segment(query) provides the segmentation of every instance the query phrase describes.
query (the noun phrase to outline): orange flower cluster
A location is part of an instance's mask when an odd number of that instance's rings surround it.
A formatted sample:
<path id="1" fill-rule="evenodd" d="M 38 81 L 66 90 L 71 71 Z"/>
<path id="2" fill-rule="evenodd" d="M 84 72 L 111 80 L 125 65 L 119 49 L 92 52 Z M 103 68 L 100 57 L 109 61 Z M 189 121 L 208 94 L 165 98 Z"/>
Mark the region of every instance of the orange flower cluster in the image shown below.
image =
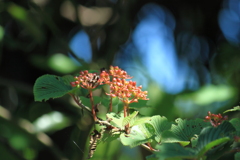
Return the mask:
<path id="1" fill-rule="evenodd" d="M 105 70 L 100 73 L 100 77 L 101 81 L 105 83 L 106 84 L 111 84 L 111 80 L 114 78 L 126 79 L 130 79 L 133 78 L 129 76 L 126 71 L 125 71 L 121 69 L 117 66 L 110 66 L 110 70 L 109 71 L 105 71 Z"/>
<path id="2" fill-rule="evenodd" d="M 117 97 L 123 102 L 126 104 L 129 104 L 134 102 L 138 102 L 138 99 L 144 100 L 148 100 L 147 95 L 147 91 L 141 91 L 142 87 L 142 86 L 137 87 L 135 81 L 126 81 L 126 79 L 130 79 L 133 78 L 129 76 L 126 71 L 123 70 L 116 66 L 115 67 L 111 66 L 109 72 L 103 71 L 100 75 L 100 79 L 104 80 L 105 83 L 110 85 L 110 94 L 106 94 L 112 97 Z"/>
<path id="3" fill-rule="evenodd" d="M 110 85 L 110 94 L 107 95 L 110 95 L 112 97 L 118 97 L 123 103 L 128 104 L 135 102 L 138 102 L 138 99 L 144 100 L 148 100 L 148 98 L 146 98 L 147 94 L 147 91 L 141 91 L 142 87 L 142 86 L 137 87 L 135 81 L 127 81 L 124 79 L 117 78 L 113 78 L 113 79 Z"/>
<path id="4" fill-rule="evenodd" d="M 220 113 L 218 114 L 212 114 L 209 110 L 208 112 L 208 116 L 205 117 L 205 121 L 210 122 L 213 127 L 216 127 L 220 125 L 223 121 L 228 119 L 228 117 L 226 116 L 223 117 Z"/>
<path id="5" fill-rule="evenodd" d="M 75 81 L 70 84 L 74 87 L 81 87 L 89 90 L 95 88 L 99 85 L 105 84 L 109 84 L 110 86 L 110 92 L 109 96 L 113 97 L 117 97 L 123 102 L 126 104 L 129 104 L 134 102 L 138 102 L 139 98 L 141 100 L 148 100 L 147 95 L 147 91 L 142 91 L 142 86 L 136 86 L 136 82 L 134 81 L 126 81 L 126 79 L 131 79 L 132 77 L 131 76 L 127 74 L 127 72 L 121 69 L 117 66 L 110 66 L 110 70 L 108 71 L 103 70 L 100 74 L 94 73 L 89 73 L 88 70 L 82 71 L 81 70 L 80 75 L 75 77 Z"/>
<path id="6" fill-rule="evenodd" d="M 132 77 L 129 76 L 126 71 L 125 71 L 121 69 L 117 66 L 110 66 L 109 75 L 115 78 L 127 79 L 131 79 Z"/>

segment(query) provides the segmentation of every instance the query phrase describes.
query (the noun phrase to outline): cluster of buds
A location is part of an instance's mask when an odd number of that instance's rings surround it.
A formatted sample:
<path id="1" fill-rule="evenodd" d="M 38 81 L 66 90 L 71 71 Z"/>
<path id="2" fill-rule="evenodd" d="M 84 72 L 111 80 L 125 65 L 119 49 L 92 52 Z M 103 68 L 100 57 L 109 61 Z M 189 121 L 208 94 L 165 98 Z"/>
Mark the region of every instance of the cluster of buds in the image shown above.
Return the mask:
<path id="1" fill-rule="evenodd" d="M 127 74 L 127 72 L 121 69 L 117 66 L 110 66 L 110 70 L 108 72 L 104 71 L 103 70 L 100 74 L 100 78 L 105 84 L 109 84 L 110 86 L 110 93 L 106 95 L 108 95 L 112 97 L 117 97 L 125 104 L 129 104 L 134 102 L 138 102 L 138 99 L 144 100 L 148 100 L 147 95 L 147 91 L 141 91 L 142 87 L 142 86 L 137 87 L 135 81 L 126 81 L 126 79 L 131 79 L 132 77 Z"/>
<path id="2" fill-rule="evenodd" d="M 135 81 L 127 81 L 124 79 L 117 78 L 113 78 L 112 82 L 110 85 L 110 94 L 107 95 L 110 95 L 112 97 L 117 97 L 125 104 L 129 104 L 134 102 L 138 102 L 139 98 L 141 100 L 148 100 L 147 95 L 147 91 L 141 91 L 142 87 L 142 86 L 137 87 Z"/>
<path id="3" fill-rule="evenodd" d="M 81 87 L 87 89 L 93 89 L 95 88 L 102 83 L 102 81 L 97 73 L 89 73 L 86 69 L 85 71 L 81 71 L 79 76 L 74 77 L 76 81 L 72 82 L 71 83 L 72 87 L 76 87 L 80 88 Z"/>
<path id="4" fill-rule="evenodd" d="M 113 82 L 110 82 L 114 79 L 112 78 L 125 79 L 129 79 L 133 78 L 129 76 L 126 71 L 125 71 L 121 69 L 117 66 L 110 66 L 110 67 L 109 71 L 104 71 L 106 70 L 101 71 L 100 76 L 101 80 L 106 84 L 110 84 Z"/>
<path id="5" fill-rule="evenodd" d="M 117 66 L 110 66 L 109 75 L 115 78 L 127 79 L 131 79 L 132 77 L 129 76 L 126 71 L 125 71 L 121 69 Z"/>
<path id="6" fill-rule="evenodd" d="M 208 116 L 205 117 L 205 121 L 208 122 L 210 122 L 213 127 L 216 127 L 220 125 L 223 121 L 228 119 L 228 117 L 226 116 L 223 117 L 220 113 L 218 114 L 212 114 L 209 110 L 208 112 Z"/>

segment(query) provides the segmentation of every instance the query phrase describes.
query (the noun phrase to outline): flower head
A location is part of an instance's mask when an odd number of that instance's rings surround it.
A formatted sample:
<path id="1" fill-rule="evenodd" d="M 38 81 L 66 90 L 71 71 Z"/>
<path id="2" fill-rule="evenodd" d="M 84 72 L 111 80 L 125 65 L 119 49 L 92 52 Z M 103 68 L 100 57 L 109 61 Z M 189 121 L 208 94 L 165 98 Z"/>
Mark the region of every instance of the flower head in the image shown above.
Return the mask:
<path id="1" fill-rule="evenodd" d="M 115 78 L 129 79 L 133 78 L 129 76 L 131 75 L 128 75 L 126 71 L 123 70 L 117 66 L 110 66 L 109 75 L 110 75 Z"/>
<path id="2" fill-rule="evenodd" d="M 117 97 L 123 102 L 126 104 L 135 103 L 133 102 L 138 102 L 139 98 L 141 100 L 148 100 L 147 95 L 147 91 L 143 91 L 141 90 L 142 86 L 136 86 L 136 82 L 134 81 L 127 81 L 124 79 L 117 78 L 113 78 L 112 82 L 110 84 L 110 94 L 107 95 L 110 95 L 112 97 Z"/>
<path id="3" fill-rule="evenodd" d="M 86 69 L 85 71 L 81 71 L 79 76 L 74 77 L 76 81 L 75 82 L 71 82 L 71 85 L 74 87 L 81 87 L 87 89 L 93 89 L 97 87 L 101 82 L 99 75 L 96 73 L 88 73 L 88 72 Z"/>
<path id="4" fill-rule="evenodd" d="M 210 122 L 212 126 L 216 127 L 220 125 L 223 121 L 228 119 L 228 117 L 226 116 L 223 117 L 220 113 L 218 114 L 212 114 L 209 110 L 208 112 L 208 116 L 205 117 L 205 121 L 208 122 Z"/>

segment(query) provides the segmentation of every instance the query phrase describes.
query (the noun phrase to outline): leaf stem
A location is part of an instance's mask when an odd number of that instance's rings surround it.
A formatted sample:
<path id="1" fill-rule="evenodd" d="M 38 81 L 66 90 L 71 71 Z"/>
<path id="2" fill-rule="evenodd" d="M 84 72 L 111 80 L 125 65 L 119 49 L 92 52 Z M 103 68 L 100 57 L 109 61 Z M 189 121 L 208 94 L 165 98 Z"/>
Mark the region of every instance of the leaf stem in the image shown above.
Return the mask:
<path id="1" fill-rule="evenodd" d="M 127 117 L 129 115 L 128 108 L 128 104 L 124 103 L 124 117 Z M 128 122 L 125 126 L 125 131 L 128 135 L 130 132 L 130 128 L 129 130 L 130 126 Z"/>
<path id="2" fill-rule="evenodd" d="M 112 112 L 112 97 L 110 97 L 109 112 Z"/>

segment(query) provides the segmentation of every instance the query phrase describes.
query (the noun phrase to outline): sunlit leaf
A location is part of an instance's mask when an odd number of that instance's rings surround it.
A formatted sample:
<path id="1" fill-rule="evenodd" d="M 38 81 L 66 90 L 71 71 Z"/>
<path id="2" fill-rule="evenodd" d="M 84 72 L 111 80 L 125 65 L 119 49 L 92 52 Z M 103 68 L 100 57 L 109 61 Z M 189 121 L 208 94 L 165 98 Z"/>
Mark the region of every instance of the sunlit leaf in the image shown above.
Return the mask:
<path id="1" fill-rule="evenodd" d="M 24 21 L 27 17 L 27 12 L 23 7 L 16 5 L 13 3 L 11 4 L 10 4 L 8 8 L 8 13 L 9 11 L 10 15 L 19 20 Z"/>
<path id="2" fill-rule="evenodd" d="M 120 135 L 120 139 L 123 145 L 128 145 L 126 146 L 134 147 L 150 141 L 152 138 L 153 137 L 147 138 L 141 130 L 136 126 L 132 128 L 131 127 L 131 131 L 129 135 L 128 133 L 127 135 L 123 133 Z"/>
<path id="3" fill-rule="evenodd" d="M 227 110 L 223 112 L 223 113 L 235 111 L 240 111 L 240 106 L 237 106 L 232 109 Z"/>
<path id="4" fill-rule="evenodd" d="M 122 124 L 124 126 L 131 122 L 133 119 L 133 118 L 137 116 L 138 112 L 139 111 L 134 111 L 132 114 L 124 118 Z"/>
<path id="5" fill-rule="evenodd" d="M 152 125 L 151 125 L 147 123 L 143 124 L 142 124 L 138 126 L 138 127 L 144 135 L 146 138 L 150 138 L 150 137 L 154 138 L 155 136 L 155 131 Z M 149 141 L 153 141 L 151 140 L 149 139 Z"/>
<path id="6" fill-rule="evenodd" d="M 43 115 L 34 121 L 33 124 L 35 127 L 36 131 L 48 132 L 53 131 L 59 130 L 64 128 L 70 125 L 70 120 L 65 116 L 62 113 L 55 111 Z"/>
<path id="7" fill-rule="evenodd" d="M 106 114 L 107 118 L 113 119 L 110 121 L 111 124 L 119 128 L 123 128 L 122 125 L 123 127 L 122 123 L 124 118 L 124 116 L 122 112 L 119 114 L 117 114 L 113 112 L 109 113 Z"/>
<path id="8" fill-rule="evenodd" d="M 159 116 L 155 116 L 151 117 L 150 121 L 147 121 L 147 123 L 151 124 L 155 130 L 155 134 L 156 134 L 155 140 L 158 142 L 160 142 L 161 138 L 161 136 L 162 132 L 171 128 L 172 122 L 169 122 L 166 117 L 162 117 L 158 115 Z"/>
<path id="9" fill-rule="evenodd" d="M 208 105 L 215 102 L 222 102 L 230 99 L 234 96 L 235 92 L 235 89 L 229 86 L 223 85 L 217 85 L 219 86 L 213 85 L 208 85 L 204 86 L 195 92 L 191 93 L 183 94 L 184 95 L 179 95 L 176 100 L 178 102 L 184 101 L 191 102 L 197 105 L 204 106 L 204 105 Z"/>
<path id="10" fill-rule="evenodd" d="M 57 98 L 61 97 L 66 94 L 72 90 L 72 88 L 69 83 L 69 85 L 65 84 L 64 80 L 61 77 L 53 75 L 44 75 L 40 77 L 39 77 L 36 81 L 33 88 L 34 96 L 35 101 L 40 101 L 47 100 L 51 98 Z"/>
<path id="11" fill-rule="evenodd" d="M 151 117 L 138 117 L 138 116 L 134 118 L 133 119 L 130 123 L 130 126 L 134 126 L 139 125 L 145 123 L 146 123 L 151 120 Z"/>
<path id="12" fill-rule="evenodd" d="M 194 137 L 192 137 L 190 141 L 191 141 L 191 147 L 194 148 L 196 147 L 198 140 L 199 135 L 198 137 L 198 135 L 194 135 Z"/>
<path id="13" fill-rule="evenodd" d="M 73 63 L 73 62 L 70 58 L 63 54 L 58 53 L 53 55 L 48 59 L 48 64 L 50 68 L 58 72 L 65 74 L 70 73 L 74 71 L 79 67 Z"/>

